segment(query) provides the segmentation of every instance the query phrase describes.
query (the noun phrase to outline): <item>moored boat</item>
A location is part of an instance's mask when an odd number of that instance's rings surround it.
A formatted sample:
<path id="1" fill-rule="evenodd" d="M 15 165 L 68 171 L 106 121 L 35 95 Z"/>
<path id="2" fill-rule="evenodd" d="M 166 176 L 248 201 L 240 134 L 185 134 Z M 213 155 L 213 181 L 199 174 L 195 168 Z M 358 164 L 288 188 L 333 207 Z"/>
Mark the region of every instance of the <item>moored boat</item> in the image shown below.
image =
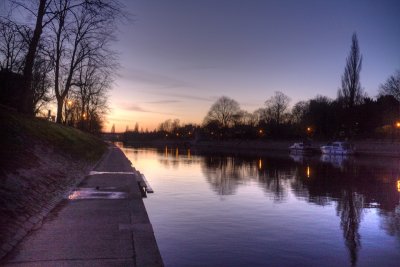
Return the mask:
<path id="1" fill-rule="evenodd" d="M 343 155 L 349 155 L 354 154 L 355 150 L 355 147 L 351 144 L 347 142 L 341 142 L 337 141 L 335 142 L 329 143 L 326 145 L 320 147 L 322 153 L 324 154 Z"/>
<path id="2" fill-rule="evenodd" d="M 310 144 L 312 143 L 304 142 L 298 142 L 296 143 L 295 143 L 289 147 L 290 152 L 295 153 L 299 153 L 314 152 L 316 149 Z"/>

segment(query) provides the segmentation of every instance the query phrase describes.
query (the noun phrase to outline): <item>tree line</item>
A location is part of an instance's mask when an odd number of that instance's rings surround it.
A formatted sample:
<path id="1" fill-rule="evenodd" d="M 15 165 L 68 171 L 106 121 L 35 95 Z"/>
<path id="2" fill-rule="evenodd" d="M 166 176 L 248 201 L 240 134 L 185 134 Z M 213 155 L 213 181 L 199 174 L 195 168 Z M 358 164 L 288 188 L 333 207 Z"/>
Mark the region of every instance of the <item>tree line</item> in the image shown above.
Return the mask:
<path id="1" fill-rule="evenodd" d="M 196 135 L 204 138 L 220 140 L 230 138 L 250 139 L 261 138 L 289 139 L 306 139 L 310 138 L 325 139 L 378 138 L 399 138 L 400 134 L 400 71 L 395 72 L 380 86 L 378 96 L 374 98 L 369 97 L 362 89 L 360 81 L 360 74 L 362 67 L 362 58 L 356 33 L 352 37 L 350 51 L 346 59 L 345 69 L 341 79 L 341 86 L 338 91 L 336 99 L 331 99 L 325 96 L 318 95 L 312 99 L 295 103 L 290 110 L 290 98 L 280 91 L 276 91 L 273 96 L 266 100 L 264 106 L 251 113 L 241 109 L 239 103 L 233 99 L 225 96 L 220 97 L 210 108 L 203 121 L 202 125 L 188 124 L 180 124 L 179 120 L 167 120 L 159 125 L 157 131 L 142 134 L 154 138 L 183 139 L 192 139 Z M 126 134 L 127 139 L 140 139 L 141 133 L 133 131 Z"/>
<path id="2" fill-rule="evenodd" d="M 116 0 L 9 0 L 5 2 L 11 11 L 5 16 L 0 17 L 0 96 L 1 104 L 16 108 L 19 112 L 30 115 L 37 115 L 52 101 L 56 102 L 57 109 L 56 122 L 70 125 L 92 132 L 101 132 L 103 118 L 108 108 L 107 103 L 107 92 L 110 88 L 116 64 L 115 52 L 111 49 L 110 45 L 114 39 L 113 33 L 118 19 L 123 14 L 121 4 Z M 20 21 L 24 17 L 28 17 L 27 21 Z"/>

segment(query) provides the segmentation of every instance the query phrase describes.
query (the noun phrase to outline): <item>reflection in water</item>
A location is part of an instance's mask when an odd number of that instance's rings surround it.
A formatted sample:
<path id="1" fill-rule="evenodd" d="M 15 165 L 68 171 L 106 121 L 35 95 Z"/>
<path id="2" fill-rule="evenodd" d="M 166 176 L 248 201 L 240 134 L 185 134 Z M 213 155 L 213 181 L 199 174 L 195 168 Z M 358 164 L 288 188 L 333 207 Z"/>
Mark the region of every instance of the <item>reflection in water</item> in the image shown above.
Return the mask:
<path id="1" fill-rule="evenodd" d="M 398 203 L 393 211 L 381 211 L 383 219 L 381 223 L 381 227 L 390 235 L 392 236 L 396 236 L 400 242 L 400 199 Z M 399 195 L 400 195 L 400 179 L 398 179 L 396 183 L 397 190 Z"/>
<path id="2" fill-rule="evenodd" d="M 341 228 L 343 231 L 343 236 L 345 240 L 346 247 L 347 247 L 349 252 L 352 266 L 356 266 L 357 260 L 357 254 L 359 249 L 361 245 L 359 232 L 358 232 L 361 220 L 363 209 L 364 200 L 362 195 L 357 194 L 359 193 L 344 190 L 341 197 L 338 201 L 337 208 L 337 212 L 340 217 L 341 221 Z"/>
<path id="3" fill-rule="evenodd" d="M 272 199 L 274 203 L 281 204 L 291 201 L 290 197 L 294 196 L 296 200 L 319 206 L 331 206 L 336 207 L 336 214 L 340 220 L 340 224 L 336 228 L 341 231 L 351 266 L 356 266 L 360 259 L 361 246 L 363 238 L 360 232 L 364 217 L 368 210 L 376 210 L 380 220 L 380 226 L 389 236 L 396 236 L 400 242 L 400 204 L 399 199 L 400 193 L 399 164 L 398 160 L 385 160 L 384 164 L 379 165 L 378 161 L 367 160 L 344 157 L 312 157 L 300 155 L 290 155 L 290 157 L 249 157 L 226 155 L 198 155 L 194 150 L 171 149 L 167 147 L 158 151 L 158 162 L 168 168 L 172 166 L 177 169 L 181 164 L 186 165 L 200 166 L 203 175 L 213 191 L 218 195 L 229 196 L 237 195 L 240 187 L 255 184 L 264 191 L 268 199 Z M 316 213 L 315 216 L 323 216 Z"/>
<path id="4" fill-rule="evenodd" d="M 209 170 L 205 173 L 207 180 L 211 185 L 215 192 L 216 192 L 220 195 L 229 195 L 234 194 L 239 182 L 243 180 L 241 175 L 243 172 L 245 167 L 235 164 L 234 158 L 228 157 L 206 157 L 202 165 L 202 169 Z"/>
<path id="5" fill-rule="evenodd" d="M 344 166 L 344 165 L 349 159 L 350 158 L 346 155 L 327 154 L 322 154 L 320 159 L 322 162 L 329 163 L 333 166 L 335 167 L 343 170 Z"/>

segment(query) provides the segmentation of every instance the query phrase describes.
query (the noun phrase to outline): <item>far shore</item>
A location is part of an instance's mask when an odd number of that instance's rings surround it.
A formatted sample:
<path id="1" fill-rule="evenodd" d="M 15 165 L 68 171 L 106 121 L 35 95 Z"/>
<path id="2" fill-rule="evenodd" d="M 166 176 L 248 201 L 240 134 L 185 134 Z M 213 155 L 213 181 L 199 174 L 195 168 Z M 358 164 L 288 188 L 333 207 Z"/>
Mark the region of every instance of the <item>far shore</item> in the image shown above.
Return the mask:
<path id="1" fill-rule="evenodd" d="M 155 140 L 151 141 L 125 142 L 126 145 L 137 146 L 160 147 L 164 148 L 165 146 L 172 147 L 184 147 L 191 148 L 203 152 L 236 152 L 242 154 L 260 154 L 272 152 L 279 153 L 284 153 L 289 152 L 288 147 L 296 141 L 284 140 L 285 141 L 274 140 L 238 140 L 216 141 L 200 141 L 196 142 L 185 140 L 187 141 L 175 140 Z M 375 156 L 396 157 L 400 157 L 400 140 L 370 140 L 360 140 L 352 141 L 356 148 L 356 155 L 365 156 Z M 317 148 L 327 143 L 327 141 L 316 141 L 311 144 Z"/>

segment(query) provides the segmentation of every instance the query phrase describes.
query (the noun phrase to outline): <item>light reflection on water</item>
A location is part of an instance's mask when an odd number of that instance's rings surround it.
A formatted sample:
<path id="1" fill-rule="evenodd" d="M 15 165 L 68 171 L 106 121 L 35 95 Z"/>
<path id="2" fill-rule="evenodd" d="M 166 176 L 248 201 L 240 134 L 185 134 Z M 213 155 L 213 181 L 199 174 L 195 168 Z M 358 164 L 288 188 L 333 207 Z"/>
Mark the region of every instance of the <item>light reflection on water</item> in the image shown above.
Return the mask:
<path id="1" fill-rule="evenodd" d="M 305 157 L 301 155 L 257 156 L 252 157 L 206 154 L 201 155 L 187 149 L 122 148 L 134 167 L 144 173 L 155 192 L 144 201 L 155 231 L 157 241 L 166 266 L 397 266 L 400 261 L 400 206 L 399 202 L 400 166 L 398 159 L 368 159 L 333 157 Z"/>

